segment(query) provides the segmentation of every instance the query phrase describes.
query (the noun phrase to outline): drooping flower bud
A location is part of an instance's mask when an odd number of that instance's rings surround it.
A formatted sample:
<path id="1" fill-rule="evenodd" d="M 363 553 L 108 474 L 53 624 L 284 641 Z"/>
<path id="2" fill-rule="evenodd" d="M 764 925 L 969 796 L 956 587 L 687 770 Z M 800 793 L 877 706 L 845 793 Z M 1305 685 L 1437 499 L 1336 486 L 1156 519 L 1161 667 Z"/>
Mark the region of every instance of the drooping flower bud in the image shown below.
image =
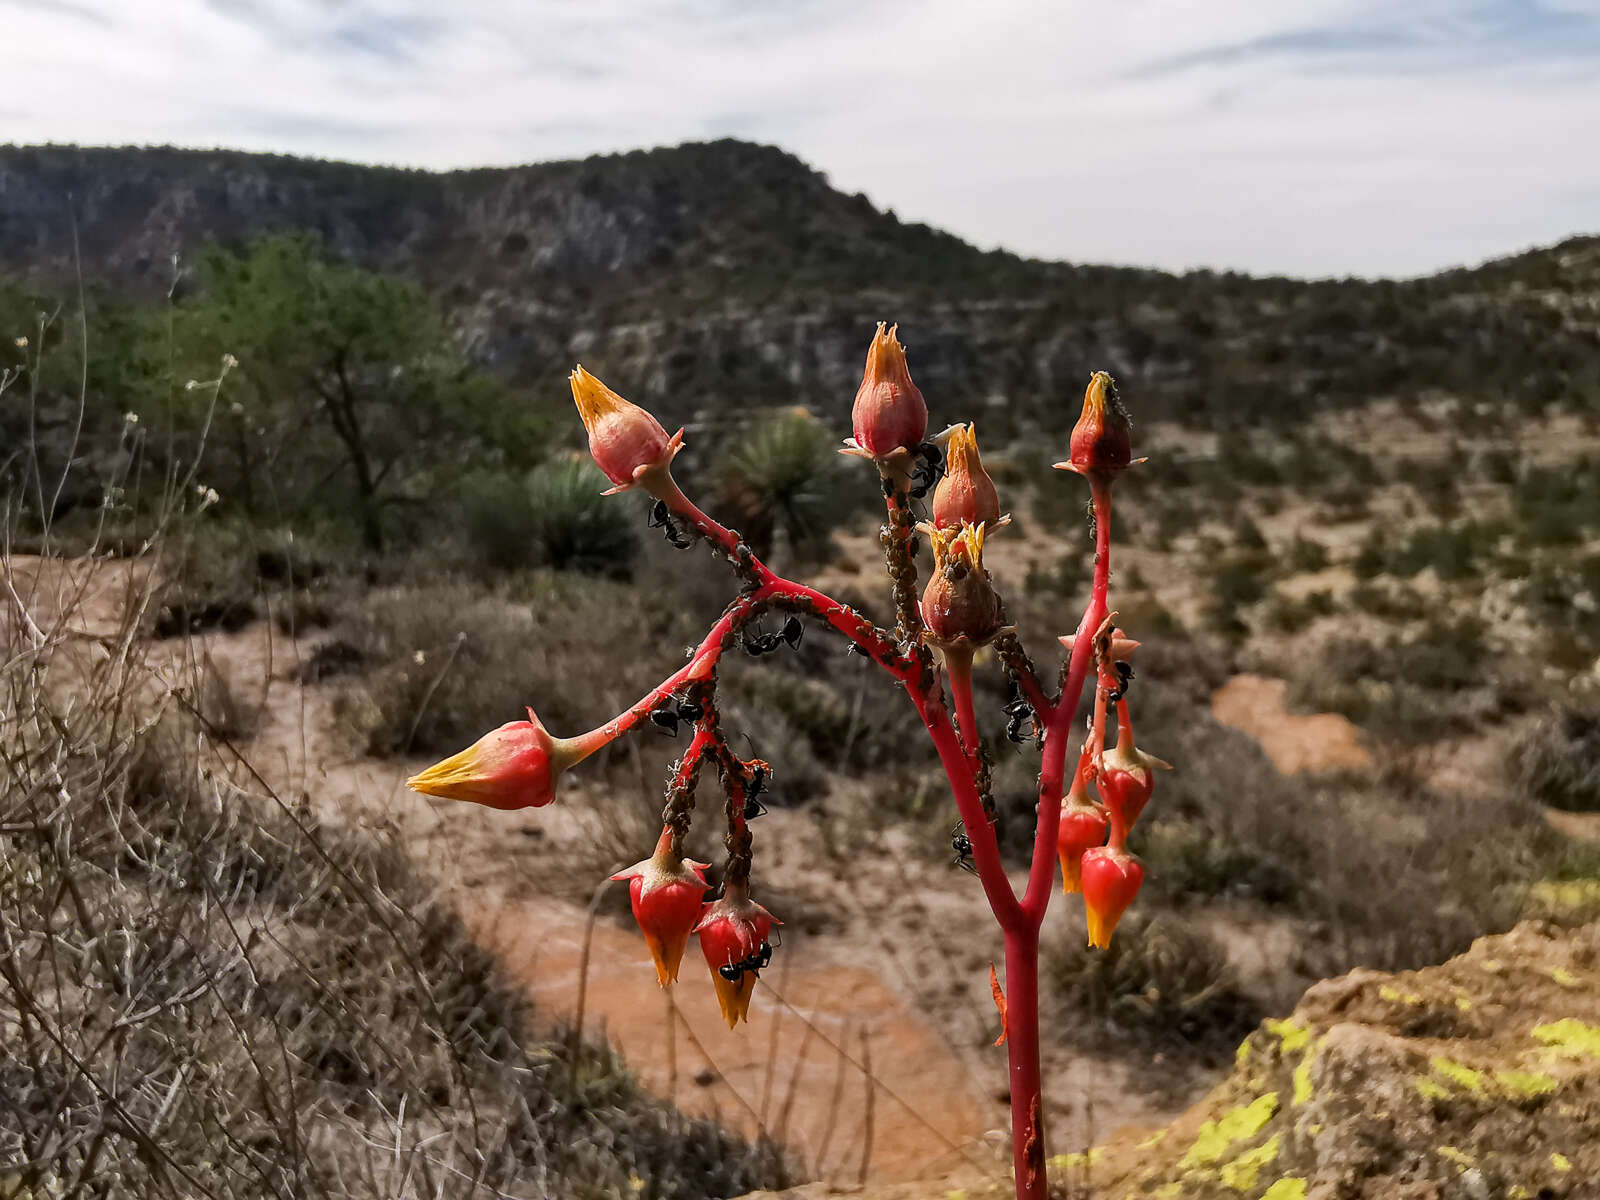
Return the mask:
<path id="1" fill-rule="evenodd" d="M 610 879 L 628 881 L 631 907 L 656 967 L 659 985 L 664 988 L 677 980 L 681 960 L 690 937 L 702 915 L 704 894 L 709 887 L 702 873 L 710 864 L 683 859 L 675 850 L 673 829 L 664 828 L 652 857 L 614 875 Z"/>
<path id="2" fill-rule="evenodd" d="M 1059 819 L 1058 852 L 1063 874 L 1064 893 L 1071 894 L 1081 890 L 1081 864 L 1085 852 L 1105 844 L 1109 826 L 1106 808 L 1090 799 L 1080 771 L 1063 801 Z"/>
<path id="3" fill-rule="evenodd" d="M 1106 806 L 1119 814 L 1125 830 L 1131 829 L 1147 805 L 1153 792 L 1156 769 L 1171 770 L 1171 764 L 1136 748 L 1128 725 L 1120 725 L 1117 745 L 1104 755 L 1098 784 Z"/>
<path id="4" fill-rule="evenodd" d="M 911 455 L 925 438 L 928 416 L 926 405 L 921 392 L 911 380 L 904 350 L 897 337 L 897 326 L 888 329 L 880 322 L 868 352 L 862 381 L 855 399 L 852 412 L 853 437 L 847 441 L 845 452 L 883 463 L 896 458 L 908 463 Z"/>
<path id="5" fill-rule="evenodd" d="M 573 739 L 551 737 L 531 708 L 527 708 L 528 720 L 507 723 L 487 734 L 468 747 L 407 779 L 406 786 L 419 793 L 482 804 L 496 809 L 513 810 L 547 805 L 555 799 L 557 783 L 562 772 L 589 756 L 613 738 L 602 729 Z"/>
<path id="6" fill-rule="evenodd" d="M 935 566 L 920 602 L 921 614 L 929 641 L 943 648 L 964 647 L 970 649 L 987 643 L 1001 632 L 999 616 L 1000 604 L 981 560 L 986 528 L 982 525 L 963 525 L 955 530 L 943 530 L 924 525 L 918 527 L 928 532 L 934 549 Z"/>
<path id="7" fill-rule="evenodd" d="M 1124 849 L 1108 845 L 1093 848 L 1084 853 L 1081 863 L 1081 885 L 1084 896 L 1090 946 L 1103 949 L 1108 947 L 1117 924 L 1135 897 L 1142 883 L 1143 871 L 1138 861 Z"/>
<path id="8" fill-rule="evenodd" d="M 1093 375 L 1086 389 L 1082 412 L 1071 434 L 1069 461 L 1054 464 L 1057 469 L 1064 469 L 1091 476 L 1110 477 L 1131 466 L 1131 420 L 1119 397 L 1114 381 L 1108 373 L 1101 371 Z"/>
<path id="9" fill-rule="evenodd" d="M 982 464 L 973 424 L 956 425 L 950 430 L 946 448 L 946 472 L 935 489 L 932 501 L 933 525 L 941 529 L 953 529 L 962 524 L 985 525 L 991 531 L 1003 522 L 996 487 Z"/>
<path id="10" fill-rule="evenodd" d="M 590 452 L 597 465 L 616 486 L 606 491 L 608 495 L 640 485 L 650 490 L 654 477 L 664 473 L 682 445 L 683 433 L 681 429 L 669 438 L 662 426 L 650 413 L 620 396 L 579 365 L 569 376 L 574 400 L 589 437 Z"/>
<path id="11" fill-rule="evenodd" d="M 731 1030 L 741 1020 L 748 1020 L 748 1008 L 758 974 L 769 962 L 772 948 L 769 940 L 772 926 L 782 924 L 762 907 L 749 899 L 743 886 L 728 885 L 724 897 L 707 906 L 695 930 L 710 969 L 722 1014 Z"/>

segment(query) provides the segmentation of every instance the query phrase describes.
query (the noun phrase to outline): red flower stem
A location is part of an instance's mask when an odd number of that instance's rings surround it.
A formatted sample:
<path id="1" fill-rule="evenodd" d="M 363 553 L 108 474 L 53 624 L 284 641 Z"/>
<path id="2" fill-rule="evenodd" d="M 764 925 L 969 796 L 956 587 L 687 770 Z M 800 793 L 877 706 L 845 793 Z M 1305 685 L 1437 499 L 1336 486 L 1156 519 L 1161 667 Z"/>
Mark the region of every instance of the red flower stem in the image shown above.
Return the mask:
<path id="1" fill-rule="evenodd" d="M 1096 552 L 1092 593 L 1075 638 L 1061 697 L 1047 724 L 1041 769 L 1037 829 L 1028 885 L 1022 901 L 1004 909 L 994 906 L 1005 936 L 1008 1057 L 1013 1144 L 1014 1178 L 1017 1200 L 1047 1200 L 1042 1094 L 1038 1040 L 1038 965 L 1039 931 L 1053 891 L 1066 754 L 1082 690 L 1095 661 L 1093 636 L 1108 612 L 1110 557 L 1110 484 L 1106 479 L 1090 476 L 1096 523 Z"/>
<path id="2" fill-rule="evenodd" d="M 985 812 L 966 758 L 952 726 L 941 695 L 909 689 L 911 700 L 929 733 L 949 781 L 972 848 L 973 860 L 987 899 L 1002 929 L 1008 931 L 1019 922 L 1020 910 L 1000 857 L 995 833 Z"/>
<path id="3" fill-rule="evenodd" d="M 1041 765 L 1039 818 L 1028 886 L 1021 905 L 1036 928 L 1041 924 L 1053 890 L 1060 808 L 1071 731 L 1086 679 L 1094 663 L 1094 637 L 1107 613 L 1110 569 L 1111 487 L 1109 479 L 1091 475 L 1091 488 L 1095 515 L 1096 547 L 1091 597 L 1077 631 L 1061 698 L 1047 726 Z"/>
<path id="4" fill-rule="evenodd" d="M 954 650 L 944 653 L 945 667 L 963 745 L 965 749 L 969 770 L 975 775 L 980 770 L 979 731 L 974 705 L 971 680 L 972 656 L 971 651 Z"/>
<path id="5" fill-rule="evenodd" d="M 1028 702 L 1036 718 L 1043 724 L 1047 724 L 1054 712 L 1055 707 L 1049 699 L 1033 672 L 1023 669 L 1017 669 L 1014 673 L 1019 692 Z"/>

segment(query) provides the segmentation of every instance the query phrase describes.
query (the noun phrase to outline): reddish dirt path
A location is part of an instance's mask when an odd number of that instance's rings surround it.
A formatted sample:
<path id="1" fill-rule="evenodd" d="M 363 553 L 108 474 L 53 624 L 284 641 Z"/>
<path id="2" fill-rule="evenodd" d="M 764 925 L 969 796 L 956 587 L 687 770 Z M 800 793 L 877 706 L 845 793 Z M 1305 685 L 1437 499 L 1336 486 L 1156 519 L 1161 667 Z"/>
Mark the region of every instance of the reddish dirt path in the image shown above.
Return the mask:
<path id="1" fill-rule="evenodd" d="M 1331 713 L 1304 715 L 1288 712 L 1286 705 L 1287 684 L 1284 680 L 1249 674 L 1236 675 L 1214 693 L 1211 707 L 1216 720 L 1254 736 L 1282 774 L 1345 768 L 1360 769 L 1371 766 L 1371 756 L 1361 741 L 1359 731 L 1346 717 Z"/>

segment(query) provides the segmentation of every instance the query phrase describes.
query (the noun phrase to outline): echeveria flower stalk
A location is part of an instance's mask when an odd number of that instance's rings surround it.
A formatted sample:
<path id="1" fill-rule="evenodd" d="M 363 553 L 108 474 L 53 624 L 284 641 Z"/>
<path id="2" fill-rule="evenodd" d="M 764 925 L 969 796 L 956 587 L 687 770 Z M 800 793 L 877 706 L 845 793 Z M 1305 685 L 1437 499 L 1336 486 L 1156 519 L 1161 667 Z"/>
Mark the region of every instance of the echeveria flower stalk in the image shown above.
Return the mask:
<path id="1" fill-rule="evenodd" d="M 708 885 L 702 873 L 710 865 L 682 858 L 677 849 L 674 830 L 669 826 L 664 828 L 652 857 L 612 876 L 613 880 L 628 880 L 631 907 L 656 967 L 659 985 L 664 988 L 677 980 L 680 964 L 689 939 L 701 917 Z"/>
<path id="2" fill-rule="evenodd" d="M 616 486 L 605 493 L 610 495 L 639 485 L 654 493 L 665 483 L 670 463 L 682 446 L 683 430 L 669 437 L 662 426 L 648 411 L 627 401 L 578 364 L 569 377 L 573 397 L 589 437 L 590 452 L 597 465 Z"/>

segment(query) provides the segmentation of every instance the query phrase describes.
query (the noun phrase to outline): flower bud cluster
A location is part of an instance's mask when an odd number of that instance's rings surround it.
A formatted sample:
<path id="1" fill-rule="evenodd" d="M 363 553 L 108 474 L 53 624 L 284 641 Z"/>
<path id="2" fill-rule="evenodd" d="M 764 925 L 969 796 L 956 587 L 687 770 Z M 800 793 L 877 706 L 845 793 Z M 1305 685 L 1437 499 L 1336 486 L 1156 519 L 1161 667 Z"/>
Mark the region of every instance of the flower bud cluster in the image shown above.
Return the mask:
<path id="1" fill-rule="evenodd" d="M 1136 748 L 1125 701 L 1118 704 L 1119 726 L 1117 746 L 1101 756 L 1085 750 L 1067 797 L 1063 797 L 1058 836 L 1058 851 L 1066 893 L 1081 892 L 1084 898 L 1090 946 L 1107 948 L 1117 924 L 1139 890 L 1144 876 L 1141 864 L 1126 848 L 1127 835 L 1147 806 L 1154 790 L 1156 769 L 1170 769 L 1169 764 Z M 1114 651 L 1130 652 L 1135 643 L 1119 638 L 1108 639 Z M 1091 785 L 1098 794 L 1098 802 L 1090 797 Z"/>

